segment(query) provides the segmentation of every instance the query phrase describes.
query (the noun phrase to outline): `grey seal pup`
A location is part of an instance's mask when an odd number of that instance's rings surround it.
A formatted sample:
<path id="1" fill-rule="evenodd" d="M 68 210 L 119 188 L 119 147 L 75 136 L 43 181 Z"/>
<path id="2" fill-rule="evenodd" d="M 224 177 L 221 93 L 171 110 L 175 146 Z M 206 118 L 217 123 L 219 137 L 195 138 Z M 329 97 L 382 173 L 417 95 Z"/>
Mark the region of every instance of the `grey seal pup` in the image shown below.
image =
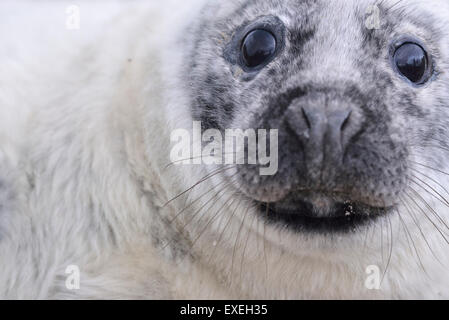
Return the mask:
<path id="1" fill-rule="evenodd" d="M 168 1 L 152 3 L 142 1 L 69 4 L 63 1 L 38 6 L 26 1 L 2 3 L 0 33 L 2 39 L 0 84 L 0 298 L 66 299 L 91 298 L 332 299 L 365 299 L 448 298 L 449 177 L 448 159 L 449 78 L 449 4 L 444 0 L 389 1 L 259 0 L 206 1 L 202 0 Z M 202 133 L 224 133 L 229 129 L 278 130 L 276 172 L 261 176 L 261 164 L 206 164 L 193 157 L 182 162 L 171 159 L 173 131 L 184 129 L 191 133 L 200 121 Z"/>

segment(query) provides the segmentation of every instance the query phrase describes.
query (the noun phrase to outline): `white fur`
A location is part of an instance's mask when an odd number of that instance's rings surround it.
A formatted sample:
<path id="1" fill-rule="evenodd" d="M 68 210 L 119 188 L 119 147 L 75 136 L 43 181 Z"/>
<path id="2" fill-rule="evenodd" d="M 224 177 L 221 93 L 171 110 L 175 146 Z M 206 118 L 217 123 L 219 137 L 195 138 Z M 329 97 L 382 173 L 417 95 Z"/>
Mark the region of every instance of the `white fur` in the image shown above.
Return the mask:
<path id="1" fill-rule="evenodd" d="M 1 2 L 0 7 L 0 59 L 0 180 L 8 182 L 8 192 L 16 195 L 16 200 L 0 212 L 0 297 L 7 298 L 312 298 L 432 298 L 449 297 L 448 255 L 446 246 L 432 224 L 424 221 L 421 227 L 440 262 L 434 258 L 409 214 L 395 215 L 360 234 L 327 238 L 300 235 L 266 225 L 246 211 L 246 202 L 237 198 L 212 224 L 203 218 L 185 228 L 185 243 L 178 246 L 155 246 L 154 235 L 162 241 L 171 238 L 171 228 L 164 227 L 164 219 L 174 218 L 183 206 L 183 201 L 166 202 L 193 184 L 208 172 L 206 168 L 169 166 L 170 130 L 188 127 L 191 122 L 182 83 L 177 78 L 183 52 L 176 39 L 199 11 L 204 0 L 175 1 L 167 0 L 121 4 L 115 1 L 93 4 L 81 0 L 81 30 L 65 30 L 66 2 L 51 2 L 37 6 L 27 2 Z M 389 257 L 390 223 L 394 234 L 391 261 L 380 291 L 365 289 L 366 267 L 372 265 L 386 266 Z M 81 288 L 70 292 L 65 286 L 68 265 L 79 265 L 81 272 Z M 429 196 L 428 201 L 448 220 L 447 207 Z M 193 190 L 189 196 L 192 200 L 212 187 L 211 181 Z M 205 216 L 215 213 L 232 194 L 216 201 Z M 410 245 L 399 219 L 404 219 L 415 245 Z M 189 219 L 182 216 L 173 222 L 173 229 L 187 223 Z M 192 242 L 196 242 L 186 256 L 177 252 Z M 426 1 L 429 10 L 440 1 Z M 9 196 L 0 188 L 0 201 Z M 193 211 L 201 206 L 201 202 L 191 207 Z M 227 224 L 223 239 L 218 238 Z M 217 248 L 212 244 L 220 239 Z"/>

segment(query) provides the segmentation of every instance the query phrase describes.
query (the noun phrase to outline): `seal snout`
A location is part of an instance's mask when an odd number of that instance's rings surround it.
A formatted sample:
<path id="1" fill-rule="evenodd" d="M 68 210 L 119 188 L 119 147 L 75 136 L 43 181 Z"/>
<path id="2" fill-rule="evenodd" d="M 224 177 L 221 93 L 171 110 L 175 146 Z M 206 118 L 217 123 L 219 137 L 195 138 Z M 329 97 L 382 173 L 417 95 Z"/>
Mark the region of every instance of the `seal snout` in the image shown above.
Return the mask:
<path id="1" fill-rule="evenodd" d="M 348 139 L 343 139 L 344 135 L 350 131 L 348 127 L 357 125 L 351 120 L 352 110 L 347 107 L 340 108 L 330 111 L 325 110 L 325 108 L 312 105 L 301 106 L 301 112 L 304 123 L 305 121 L 306 130 L 301 132 L 291 139 L 297 138 L 299 143 L 304 149 L 306 165 L 312 173 L 322 171 L 327 167 L 334 167 L 342 164 L 345 150 L 353 134 L 349 133 Z"/>
<path id="2" fill-rule="evenodd" d="M 279 107 L 280 100 L 285 111 L 274 117 L 271 108 L 255 122 L 255 127 L 266 128 L 279 128 L 279 171 L 273 176 L 253 178 L 257 173 L 254 169 L 258 166 L 245 165 L 238 168 L 240 176 L 240 188 L 251 198 L 264 207 L 265 211 L 271 214 L 271 221 L 282 221 L 286 224 L 302 230 L 308 226 L 320 231 L 324 225 L 333 230 L 351 230 L 356 226 L 371 220 L 393 208 L 404 185 L 407 153 L 405 146 L 391 139 L 389 128 L 390 120 L 383 115 L 385 106 L 372 99 L 354 84 L 343 87 L 317 87 L 307 86 L 290 90 L 298 94 L 281 94 L 277 104 L 272 98 L 269 102 Z"/>

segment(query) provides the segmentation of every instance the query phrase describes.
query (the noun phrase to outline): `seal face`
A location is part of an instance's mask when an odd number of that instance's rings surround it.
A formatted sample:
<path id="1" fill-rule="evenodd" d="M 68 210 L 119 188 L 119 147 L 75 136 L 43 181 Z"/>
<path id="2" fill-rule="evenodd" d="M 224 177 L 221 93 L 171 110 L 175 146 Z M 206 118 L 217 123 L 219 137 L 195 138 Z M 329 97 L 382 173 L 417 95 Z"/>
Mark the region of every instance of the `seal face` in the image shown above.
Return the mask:
<path id="1" fill-rule="evenodd" d="M 261 1 L 249 1 L 237 10 L 225 10 L 218 5 L 210 11 L 226 12 L 220 20 L 206 18 L 201 22 L 189 71 L 189 81 L 192 85 L 191 109 L 194 118 L 202 121 L 206 128 L 275 129 L 279 130 L 279 170 L 274 176 L 260 176 L 258 165 L 242 165 L 237 167 L 238 182 L 234 186 L 260 207 L 260 213 L 273 223 L 281 223 L 300 231 L 349 231 L 395 210 L 400 196 L 407 187 L 409 162 L 414 144 L 425 136 L 434 136 L 439 134 L 432 126 L 415 126 L 416 121 L 423 123 L 431 122 L 435 114 L 419 102 L 419 96 L 436 82 L 437 72 L 433 57 L 438 56 L 438 48 L 435 43 L 428 44 L 423 34 L 439 35 L 429 22 L 425 24 L 404 13 L 379 6 L 384 18 L 380 29 L 368 29 L 365 23 L 365 9 L 371 2 L 343 4 L 331 4 L 320 1 L 272 1 L 268 4 Z M 406 23 L 413 25 L 414 34 L 407 29 Z M 333 14 L 333 10 L 340 12 L 338 20 Z"/>

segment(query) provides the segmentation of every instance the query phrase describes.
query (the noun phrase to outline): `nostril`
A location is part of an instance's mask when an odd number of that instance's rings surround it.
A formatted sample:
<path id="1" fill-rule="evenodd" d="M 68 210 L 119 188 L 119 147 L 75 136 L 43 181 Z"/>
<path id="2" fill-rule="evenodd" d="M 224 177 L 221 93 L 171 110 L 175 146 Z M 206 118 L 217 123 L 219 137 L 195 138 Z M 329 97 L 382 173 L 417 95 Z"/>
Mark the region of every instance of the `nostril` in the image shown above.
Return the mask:
<path id="1" fill-rule="evenodd" d="M 309 130 L 311 129 L 311 122 L 304 107 L 301 108 L 303 117 Z"/>
<path id="2" fill-rule="evenodd" d="M 348 126 L 350 122 L 350 119 L 352 114 L 352 110 L 349 110 L 345 113 L 347 113 L 341 127 L 341 132 L 343 133 Z"/>
<path id="3" fill-rule="evenodd" d="M 343 121 L 340 128 L 340 144 L 343 152 L 342 156 L 344 159 L 344 154 L 345 152 L 348 139 L 347 135 L 350 130 L 352 118 L 352 110 L 347 110 L 346 112 L 345 110 Z"/>

